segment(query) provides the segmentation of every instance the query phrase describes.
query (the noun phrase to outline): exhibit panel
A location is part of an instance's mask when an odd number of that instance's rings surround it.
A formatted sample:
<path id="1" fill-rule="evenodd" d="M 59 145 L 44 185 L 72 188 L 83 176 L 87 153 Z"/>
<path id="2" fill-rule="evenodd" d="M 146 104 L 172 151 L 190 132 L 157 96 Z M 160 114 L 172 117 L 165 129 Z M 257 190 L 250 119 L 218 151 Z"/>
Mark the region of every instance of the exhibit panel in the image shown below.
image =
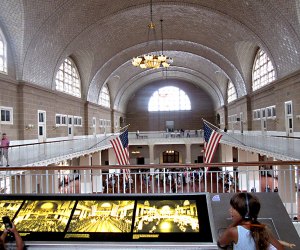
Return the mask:
<path id="1" fill-rule="evenodd" d="M 133 195 L 63 195 L 51 196 L 43 195 L 1 196 L 0 207 L 1 216 L 9 216 L 16 225 L 21 235 L 29 249 L 62 249 L 66 250 L 77 249 L 166 249 L 217 249 L 217 238 L 231 222 L 229 212 L 231 193 L 222 194 L 195 193 L 191 194 Z M 277 238 L 300 246 L 299 237 L 290 219 L 278 194 L 274 193 L 255 193 L 261 203 L 261 211 L 259 215 L 259 221 L 269 227 Z"/>
<path id="2" fill-rule="evenodd" d="M 209 197 L 205 192 L 196 194 L 168 195 L 124 195 L 120 196 L 114 195 L 79 195 L 67 196 L 61 195 L 53 196 L 37 195 L 1 196 L 0 210 L 3 216 L 8 215 L 14 223 L 29 249 L 39 246 L 42 249 L 54 248 L 75 249 L 80 245 L 80 249 L 95 249 L 95 245 L 113 249 L 121 243 L 123 247 L 130 248 L 144 245 L 146 249 L 151 246 L 159 250 L 160 246 L 165 249 L 169 246 L 173 249 L 179 247 L 184 248 L 188 246 L 194 248 L 217 249 L 210 210 Z"/>

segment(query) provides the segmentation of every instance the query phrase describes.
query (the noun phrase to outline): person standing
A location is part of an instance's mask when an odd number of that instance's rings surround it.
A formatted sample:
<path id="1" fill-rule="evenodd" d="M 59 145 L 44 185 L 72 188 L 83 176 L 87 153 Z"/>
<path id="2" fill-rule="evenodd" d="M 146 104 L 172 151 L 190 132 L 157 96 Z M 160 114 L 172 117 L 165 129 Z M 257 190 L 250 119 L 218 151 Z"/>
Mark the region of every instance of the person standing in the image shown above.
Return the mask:
<path id="1" fill-rule="evenodd" d="M 9 148 L 10 142 L 5 132 L 4 134 L 3 132 L 0 146 L 0 161 L 2 164 L 0 165 L 3 165 L 3 155 L 6 160 L 6 166 L 9 166 L 8 150 Z"/>

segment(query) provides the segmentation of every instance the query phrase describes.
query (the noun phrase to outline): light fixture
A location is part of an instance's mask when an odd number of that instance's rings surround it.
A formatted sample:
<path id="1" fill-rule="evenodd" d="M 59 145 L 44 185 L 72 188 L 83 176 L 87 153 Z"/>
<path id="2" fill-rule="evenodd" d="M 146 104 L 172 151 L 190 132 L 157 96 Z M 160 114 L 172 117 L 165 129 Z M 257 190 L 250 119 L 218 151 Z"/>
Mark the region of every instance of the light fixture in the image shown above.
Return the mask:
<path id="1" fill-rule="evenodd" d="M 132 60 L 132 65 L 136 67 L 139 67 L 143 69 L 152 68 L 158 69 L 159 68 L 168 68 L 173 61 L 173 59 L 164 55 L 163 46 L 163 25 L 162 27 L 163 20 L 160 20 L 161 26 L 161 43 L 162 47 L 161 50 L 161 54 L 155 53 L 157 54 L 148 54 L 141 56 L 134 57 Z M 154 38 L 156 39 L 155 24 L 153 23 L 152 6 L 152 0 L 150 2 L 150 12 L 151 20 L 149 25 L 148 26 L 148 43 L 149 41 L 149 36 L 152 32 L 154 34 Z"/>
<path id="2" fill-rule="evenodd" d="M 140 151 L 133 151 L 130 153 L 135 154 L 140 154 Z"/>
<path id="3" fill-rule="evenodd" d="M 54 125 L 52 128 L 52 130 L 54 130 L 60 127 L 59 125 Z"/>
<path id="4" fill-rule="evenodd" d="M 29 130 L 34 128 L 34 125 L 33 124 L 29 124 L 24 127 L 26 128 L 24 129 Z"/>

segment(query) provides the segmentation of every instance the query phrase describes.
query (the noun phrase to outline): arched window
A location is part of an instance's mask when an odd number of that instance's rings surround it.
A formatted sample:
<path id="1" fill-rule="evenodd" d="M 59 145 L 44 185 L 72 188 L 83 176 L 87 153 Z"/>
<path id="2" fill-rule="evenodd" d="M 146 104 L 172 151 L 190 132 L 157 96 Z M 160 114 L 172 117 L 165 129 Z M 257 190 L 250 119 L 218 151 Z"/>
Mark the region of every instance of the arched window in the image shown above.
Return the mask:
<path id="1" fill-rule="evenodd" d="M 227 92 L 228 102 L 229 103 L 237 99 L 236 89 L 235 88 L 232 82 L 230 81 L 229 80 Z"/>
<path id="2" fill-rule="evenodd" d="M 252 90 L 254 91 L 266 85 L 275 80 L 275 71 L 272 63 L 270 59 L 265 52 L 261 49 L 260 49 L 257 54 L 254 63 L 252 81 Z"/>
<path id="3" fill-rule="evenodd" d="M 176 87 L 171 86 L 167 86 L 167 87 L 160 88 L 160 89 L 154 92 L 149 101 L 148 106 L 148 111 L 168 111 L 187 110 L 191 110 L 191 103 L 189 98 L 184 91 Z"/>
<path id="4" fill-rule="evenodd" d="M 70 58 L 66 58 L 59 68 L 59 69 L 56 76 L 56 90 L 75 96 L 80 98 L 81 96 L 81 86 L 78 71 L 74 63 Z"/>
<path id="5" fill-rule="evenodd" d="M 107 84 L 104 84 L 101 89 L 98 103 L 103 106 L 109 108 L 110 108 L 110 99 L 109 90 L 107 86 Z"/>
<path id="6" fill-rule="evenodd" d="M 7 73 L 7 46 L 5 38 L 1 30 L 0 31 L 0 73 Z"/>

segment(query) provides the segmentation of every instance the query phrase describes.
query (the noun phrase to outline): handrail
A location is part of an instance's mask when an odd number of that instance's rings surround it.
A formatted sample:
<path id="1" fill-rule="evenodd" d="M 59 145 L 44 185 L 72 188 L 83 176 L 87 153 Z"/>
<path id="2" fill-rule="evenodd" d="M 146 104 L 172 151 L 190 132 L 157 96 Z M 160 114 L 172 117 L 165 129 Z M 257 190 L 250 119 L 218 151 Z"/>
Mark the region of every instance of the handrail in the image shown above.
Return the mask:
<path id="1" fill-rule="evenodd" d="M 180 169 L 185 168 L 199 168 L 222 167 L 236 167 L 259 166 L 266 166 L 264 165 L 272 166 L 276 165 L 278 166 L 285 165 L 283 166 L 291 165 L 295 166 L 300 165 L 300 161 L 259 161 L 255 162 L 232 162 L 214 163 L 204 164 L 206 163 L 184 164 L 169 163 L 167 164 L 155 164 L 133 165 L 102 165 L 80 166 L 36 166 L 28 167 L 30 166 L 22 167 L 0 167 L 0 171 L 17 171 L 22 170 L 20 171 L 31 170 L 70 170 L 68 169 L 77 170 L 82 170 L 99 169 L 103 170 L 116 169 L 147 169 L 147 170 L 155 168 L 157 169 L 172 168 L 176 168 Z"/>

